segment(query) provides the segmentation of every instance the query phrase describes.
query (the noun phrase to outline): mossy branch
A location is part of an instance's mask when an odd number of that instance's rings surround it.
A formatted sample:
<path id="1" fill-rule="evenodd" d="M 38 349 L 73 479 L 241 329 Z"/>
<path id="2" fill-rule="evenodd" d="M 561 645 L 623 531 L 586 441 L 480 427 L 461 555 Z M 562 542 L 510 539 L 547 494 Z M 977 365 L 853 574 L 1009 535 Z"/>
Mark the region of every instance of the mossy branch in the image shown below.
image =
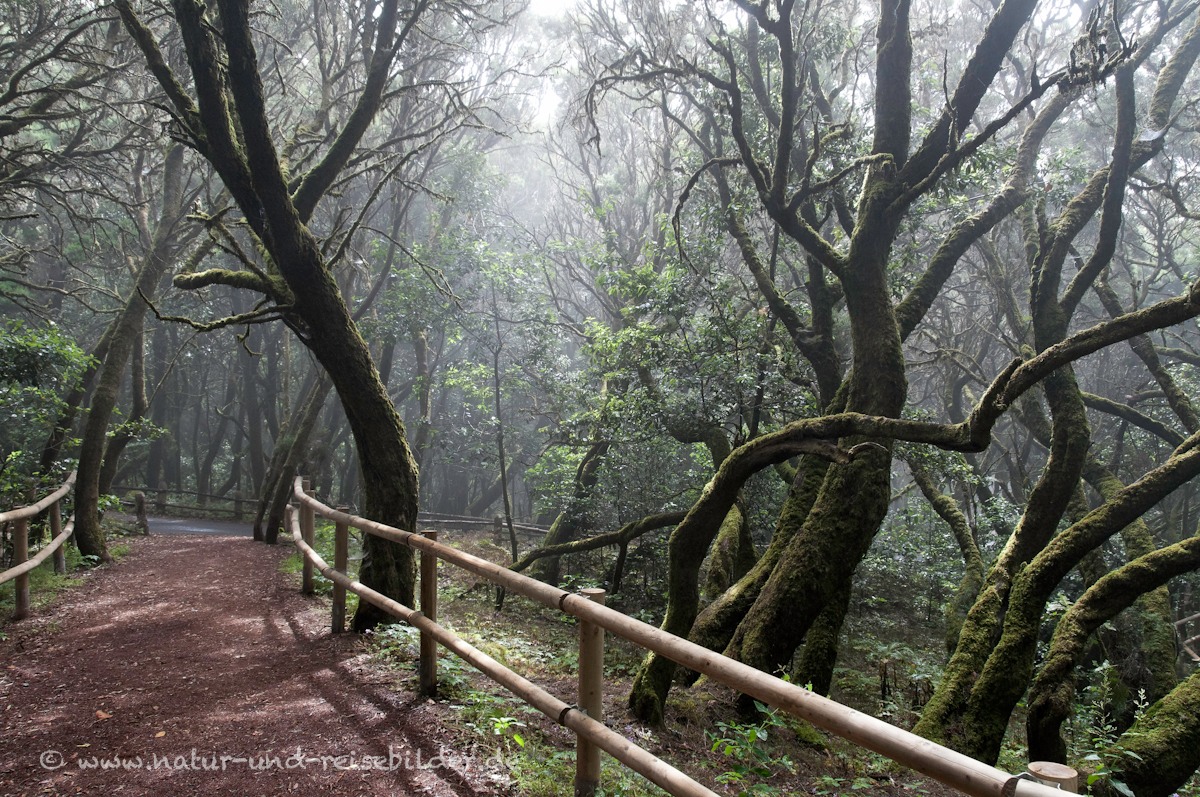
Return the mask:
<path id="1" fill-rule="evenodd" d="M 1172 578 L 1200 566 L 1200 535 L 1142 556 L 1104 576 L 1089 588 L 1063 616 L 1056 627 L 1043 665 L 1030 688 L 1027 728 L 1031 757 L 1041 760 L 1063 760 L 1066 750 L 1060 734 L 1061 726 L 1074 707 L 1075 685 L 1074 672 L 1083 655 L 1087 639 L 1102 625 L 1130 606 L 1141 596 L 1164 584 Z"/>
<path id="2" fill-rule="evenodd" d="M 255 291 L 268 297 L 280 304 L 290 304 L 292 299 L 290 291 L 282 280 L 251 272 L 227 269 L 210 269 L 202 271 L 175 275 L 173 282 L 174 286 L 182 290 L 196 290 L 215 285 L 222 285 L 235 288 Z"/>
<path id="3" fill-rule="evenodd" d="M 275 305 L 259 308 L 245 313 L 237 314 L 207 322 L 201 322 L 182 316 L 174 316 L 161 313 L 151 300 L 139 287 L 137 292 L 159 321 L 183 324 L 200 332 L 208 332 L 230 327 L 270 322 L 284 318 L 291 308 L 287 306 Z"/>
<path id="4" fill-rule="evenodd" d="M 619 530 L 598 535 L 585 539 L 538 548 L 528 552 L 509 567 L 515 572 L 521 572 L 540 558 L 583 552 L 607 546 L 624 545 L 654 530 L 676 525 L 684 519 L 686 511 L 650 515 L 622 526 Z"/>
<path id="5" fill-rule="evenodd" d="M 1185 438 L 1182 434 L 1166 425 L 1128 405 L 1095 394 L 1084 392 L 1082 396 L 1086 405 L 1092 409 L 1112 415 L 1153 434 L 1173 446 L 1179 446 Z"/>

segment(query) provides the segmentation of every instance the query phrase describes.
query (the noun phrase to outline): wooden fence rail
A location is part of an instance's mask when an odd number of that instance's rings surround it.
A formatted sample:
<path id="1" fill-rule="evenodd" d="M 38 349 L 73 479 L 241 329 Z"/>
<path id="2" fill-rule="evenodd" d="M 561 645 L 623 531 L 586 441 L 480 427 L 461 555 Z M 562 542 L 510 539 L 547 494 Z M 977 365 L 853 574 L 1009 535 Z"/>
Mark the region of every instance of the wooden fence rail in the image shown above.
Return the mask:
<path id="1" fill-rule="evenodd" d="M 1200 652 L 1191 646 L 1200 642 L 1200 634 L 1187 639 L 1183 639 L 1180 643 L 1183 649 L 1194 662 L 1200 662 Z M 1200 620 L 1200 612 L 1191 616 L 1175 621 L 1174 626 L 1181 636 L 1188 624 L 1193 621 Z"/>
<path id="2" fill-rule="evenodd" d="M 64 527 L 62 521 L 60 502 L 69 493 L 77 475 L 73 471 L 62 485 L 35 504 L 0 513 L 0 524 L 13 522 L 13 558 L 14 566 L 0 574 L 0 585 L 14 579 L 15 592 L 13 620 L 23 620 L 28 616 L 30 603 L 29 582 L 29 573 L 44 562 L 53 553 L 55 573 L 65 573 L 66 565 L 62 544 L 73 534 L 74 522 L 73 516 Z M 48 509 L 52 540 L 33 557 L 29 558 L 28 537 L 30 519 Z"/>
<path id="3" fill-rule="evenodd" d="M 189 510 L 207 513 L 221 513 L 231 515 L 234 520 L 240 520 L 257 505 L 258 499 L 254 497 L 246 497 L 239 494 L 224 496 L 172 488 L 143 488 L 124 485 L 114 485 L 109 489 L 116 494 L 121 494 L 142 492 L 147 495 L 153 495 L 156 509 L 161 512 L 169 509 Z M 167 502 L 168 495 L 189 496 L 204 500 L 203 504 L 184 504 Z M 223 506 L 210 506 L 209 501 L 228 504 L 233 504 L 232 508 Z M 134 501 L 126 499 L 121 499 L 122 506 L 134 506 Z"/>
<path id="4" fill-rule="evenodd" d="M 965 793 L 982 797 L 1051 797 L 1064 793 L 1032 778 L 1028 773 L 1013 775 L 949 749 L 625 615 L 583 595 L 569 593 L 417 534 L 332 509 L 306 493 L 299 477 L 293 490 L 303 515 L 318 514 L 345 528 L 351 527 L 408 546 L 427 556 L 440 559 L 553 609 L 575 616 L 583 623 L 612 632 L 647 650 L 652 650 L 728 686 Z M 294 540 L 309 561 L 328 579 L 419 629 L 527 702 L 674 795 L 709 795 L 713 793 L 578 709 L 564 703 L 459 639 L 424 613 L 394 602 L 329 566 L 311 547 L 311 538 L 300 531 L 312 527 L 302 520 L 288 518 Z M 421 673 L 435 673 L 436 658 L 422 645 Z M 587 794 L 586 785 L 576 781 L 577 793 Z"/>

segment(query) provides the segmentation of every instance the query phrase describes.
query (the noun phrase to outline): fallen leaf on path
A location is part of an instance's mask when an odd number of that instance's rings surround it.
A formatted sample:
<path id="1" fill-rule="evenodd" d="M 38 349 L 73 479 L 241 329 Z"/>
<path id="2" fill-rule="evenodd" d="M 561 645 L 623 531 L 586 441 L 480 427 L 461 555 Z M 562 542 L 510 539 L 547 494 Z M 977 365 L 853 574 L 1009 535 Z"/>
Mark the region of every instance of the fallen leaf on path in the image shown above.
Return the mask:
<path id="1" fill-rule="evenodd" d="M 96 710 L 95 714 L 97 719 L 104 720 L 111 718 L 113 715 L 110 713 L 103 710 Z"/>

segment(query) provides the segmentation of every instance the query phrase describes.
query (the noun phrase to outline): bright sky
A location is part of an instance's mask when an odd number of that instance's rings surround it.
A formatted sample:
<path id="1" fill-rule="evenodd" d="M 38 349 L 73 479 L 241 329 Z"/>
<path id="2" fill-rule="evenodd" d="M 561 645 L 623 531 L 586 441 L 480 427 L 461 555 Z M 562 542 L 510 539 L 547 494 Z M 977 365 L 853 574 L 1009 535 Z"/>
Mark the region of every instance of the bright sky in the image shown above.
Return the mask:
<path id="1" fill-rule="evenodd" d="M 545 16 L 560 16 L 575 4 L 575 0 L 530 0 L 529 7 L 529 12 L 535 14 Z"/>

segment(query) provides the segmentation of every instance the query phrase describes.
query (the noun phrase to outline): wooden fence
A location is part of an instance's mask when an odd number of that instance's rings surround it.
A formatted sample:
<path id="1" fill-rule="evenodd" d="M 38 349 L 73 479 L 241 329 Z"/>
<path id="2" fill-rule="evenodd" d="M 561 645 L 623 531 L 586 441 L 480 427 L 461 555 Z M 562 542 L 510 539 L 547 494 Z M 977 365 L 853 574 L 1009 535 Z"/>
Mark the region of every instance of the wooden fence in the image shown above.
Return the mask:
<path id="1" fill-rule="evenodd" d="M 525 701 L 577 735 L 576 796 L 593 794 L 599 777 L 598 747 L 673 795 L 712 797 L 715 793 L 603 725 L 595 698 L 601 693 L 603 634 L 606 630 L 776 708 L 939 781 L 963 793 L 983 797 L 1052 797 L 1063 792 L 1044 783 L 1054 782 L 1073 792 L 1075 771 L 1037 761 L 1029 767 L 1041 780 L 1028 773 L 1013 775 L 949 749 L 603 606 L 602 595 L 569 593 L 437 542 L 435 537 L 402 530 L 336 510 L 308 495 L 299 477 L 293 490 L 301 510 L 296 514 L 289 506 L 288 527 L 305 558 L 303 591 L 312 594 L 314 568 L 335 584 L 333 628 L 344 629 L 345 589 L 421 631 L 419 673 L 423 692 L 436 691 L 436 644 L 440 644 Z M 578 618 L 581 638 L 579 699 L 575 707 L 553 696 L 470 645 L 436 622 L 436 564 L 440 559 L 548 607 Z M 408 546 L 421 553 L 421 606 L 418 612 L 368 588 L 347 575 L 345 551 L 349 527 Z M 330 566 L 312 548 L 316 514 L 335 522 L 335 566 Z"/>
<path id="2" fill-rule="evenodd" d="M 1200 652 L 1197 651 L 1200 646 L 1200 634 L 1185 639 L 1181 639 L 1181 646 L 1193 662 L 1200 663 Z M 1175 622 L 1175 629 L 1179 632 L 1181 637 L 1184 630 L 1190 622 L 1196 621 L 1200 621 L 1200 614 L 1196 614 L 1189 617 L 1183 618 Z"/>
<path id="3" fill-rule="evenodd" d="M 53 553 L 55 572 L 62 574 L 66 571 L 65 556 L 61 546 L 72 534 L 74 527 L 73 517 L 63 527 L 60 502 L 69 493 L 77 475 L 73 471 L 62 485 L 35 504 L 0 513 L 0 524 L 12 522 L 13 526 L 13 558 L 14 566 L 0 574 L 0 585 L 15 579 L 15 594 L 13 620 L 22 620 L 28 616 L 30 603 L 29 573 Z M 28 537 L 30 519 L 49 509 L 49 519 L 52 538 L 33 558 L 29 557 Z"/>
<path id="4" fill-rule="evenodd" d="M 155 507 L 160 511 L 168 509 L 191 511 L 202 513 L 218 513 L 231 514 L 234 520 L 241 520 L 248 514 L 252 514 L 258 503 L 258 498 L 243 496 L 239 493 L 224 496 L 172 488 L 153 489 L 132 487 L 127 485 L 115 485 L 110 488 L 115 493 L 124 494 L 141 492 L 148 495 L 153 495 Z M 486 518 L 442 513 L 420 512 L 418 518 L 421 523 L 464 529 L 471 528 L 490 528 L 497 538 L 507 535 L 507 526 L 500 516 Z M 548 532 L 550 527 L 533 524 L 516 522 L 512 525 L 516 532 L 530 538 L 543 538 Z M 186 504 L 168 502 L 167 497 L 176 495 L 203 499 L 203 503 Z M 120 499 L 122 506 L 134 507 L 133 499 Z M 232 508 L 211 504 L 232 504 Z"/>
<path id="5" fill-rule="evenodd" d="M 257 498 L 236 494 L 232 496 L 223 496 L 173 488 L 152 489 L 113 485 L 110 489 L 116 494 L 142 492 L 147 495 L 153 495 L 155 508 L 161 512 L 169 508 L 201 513 L 228 514 L 235 520 L 240 520 L 253 511 L 258 502 Z M 186 496 L 202 499 L 202 503 L 183 504 L 168 502 L 168 497 L 173 495 Z M 121 499 L 122 506 L 134 506 L 134 501 L 129 499 Z M 232 508 L 224 506 L 211 506 L 210 501 L 216 503 L 232 504 Z"/>

